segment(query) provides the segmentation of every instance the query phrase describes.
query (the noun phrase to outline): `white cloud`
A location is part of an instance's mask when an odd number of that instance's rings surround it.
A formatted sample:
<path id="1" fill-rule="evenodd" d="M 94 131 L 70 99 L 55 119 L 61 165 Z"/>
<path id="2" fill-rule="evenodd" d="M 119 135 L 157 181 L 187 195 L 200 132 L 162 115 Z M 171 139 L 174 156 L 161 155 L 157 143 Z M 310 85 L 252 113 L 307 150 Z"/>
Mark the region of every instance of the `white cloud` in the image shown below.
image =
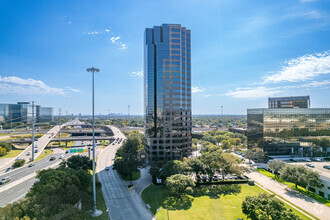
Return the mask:
<path id="1" fill-rule="evenodd" d="M 95 31 L 93 32 L 88 32 L 88 35 L 97 35 L 102 33 Z"/>
<path id="2" fill-rule="evenodd" d="M 299 0 L 302 2 L 315 2 L 317 0 Z"/>
<path id="3" fill-rule="evenodd" d="M 136 77 L 143 77 L 143 71 L 139 71 L 137 72 L 133 72 L 132 71 L 131 76 Z"/>
<path id="4" fill-rule="evenodd" d="M 310 80 L 317 76 L 322 74 L 326 74 L 330 73 L 330 55 L 329 51 L 321 53 L 309 54 L 303 56 L 296 59 L 292 59 L 285 64 L 280 71 L 274 74 L 264 77 L 264 83 L 269 83 L 292 82 L 296 82 Z"/>
<path id="5" fill-rule="evenodd" d="M 111 31 L 109 29 L 105 29 L 105 32 L 109 33 Z"/>
<path id="6" fill-rule="evenodd" d="M 262 87 L 249 88 L 251 87 L 245 88 L 238 88 L 234 90 L 236 91 L 230 91 L 222 95 L 232 96 L 234 98 L 261 98 L 265 97 L 272 96 L 281 92 L 278 88 L 268 88 L 261 86 Z"/>
<path id="7" fill-rule="evenodd" d="M 117 42 L 120 38 L 120 36 L 116 36 L 118 37 L 112 37 L 110 38 L 111 42 L 115 44 L 116 42 L 117 44 Z"/>
<path id="8" fill-rule="evenodd" d="M 75 89 L 70 87 L 66 87 L 66 89 L 75 93 L 77 93 L 81 91 L 79 89 Z"/>
<path id="9" fill-rule="evenodd" d="M 40 80 L 30 79 L 32 78 L 25 79 L 13 76 L 3 77 L 0 76 L 0 94 L 19 94 L 48 95 L 64 95 L 71 91 L 72 92 L 78 92 L 80 91 L 75 89 L 69 88 L 65 89 L 50 87 Z"/>
<path id="10" fill-rule="evenodd" d="M 120 43 L 120 47 L 119 48 L 120 50 L 124 50 L 127 49 L 127 45 L 123 43 Z"/>
<path id="11" fill-rule="evenodd" d="M 193 87 L 192 88 L 192 93 L 197 93 L 206 91 L 205 90 L 205 88 Z"/>

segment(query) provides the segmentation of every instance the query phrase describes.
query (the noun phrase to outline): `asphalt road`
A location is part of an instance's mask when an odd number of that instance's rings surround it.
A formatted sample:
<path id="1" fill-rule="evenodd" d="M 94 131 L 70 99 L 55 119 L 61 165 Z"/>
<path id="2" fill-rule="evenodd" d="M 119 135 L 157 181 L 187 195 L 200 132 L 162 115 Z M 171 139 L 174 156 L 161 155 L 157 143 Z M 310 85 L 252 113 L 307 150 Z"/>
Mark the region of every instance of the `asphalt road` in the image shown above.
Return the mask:
<path id="1" fill-rule="evenodd" d="M 112 164 L 113 166 L 116 150 L 121 146 L 122 142 L 119 144 L 111 145 L 104 149 L 100 154 L 97 161 L 97 166 L 98 178 L 102 185 L 102 191 L 107 207 L 109 211 L 109 216 L 111 220 L 123 219 L 128 220 L 142 219 L 145 220 L 154 219 L 154 218 L 150 211 L 146 208 L 141 198 L 137 192 L 133 189 L 127 189 L 127 182 L 122 180 L 119 175 L 115 170 L 112 170 Z M 114 133 L 115 138 L 120 138 L 127 139 L 116 127 L 110 126 Z M 108 172 L 104 169 L 108 166 L 111 166 Z"/>

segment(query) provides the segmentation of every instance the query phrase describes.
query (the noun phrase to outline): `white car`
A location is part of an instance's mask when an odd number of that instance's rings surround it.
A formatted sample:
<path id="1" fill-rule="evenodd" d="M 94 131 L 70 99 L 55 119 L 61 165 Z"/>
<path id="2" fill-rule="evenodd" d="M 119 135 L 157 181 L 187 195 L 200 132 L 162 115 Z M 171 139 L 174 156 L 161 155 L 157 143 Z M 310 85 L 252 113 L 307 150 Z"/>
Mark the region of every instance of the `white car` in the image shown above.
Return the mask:
<path id="1" fill-rule="evenodd" d="M 59 159 L 63 159 L 63 157 L 65 156 L 61 155 L 60 154 Z"/>

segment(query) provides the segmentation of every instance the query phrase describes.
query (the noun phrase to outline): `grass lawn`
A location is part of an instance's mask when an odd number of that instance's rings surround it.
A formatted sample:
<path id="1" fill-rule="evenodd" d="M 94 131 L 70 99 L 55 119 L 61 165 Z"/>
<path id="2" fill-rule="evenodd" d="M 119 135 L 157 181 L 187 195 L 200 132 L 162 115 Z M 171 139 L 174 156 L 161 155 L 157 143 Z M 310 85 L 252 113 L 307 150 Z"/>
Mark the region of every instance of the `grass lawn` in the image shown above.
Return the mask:
<path id="1" fill-rule="evenodd" d="M 303 194 L 310 197 L 311 198 L 315 199 L 315 200 L 320 202 L 328 206 L 330 206 L 330 200 L 327 199 L 315 193 L 310 191 L 308 194 L 308 190 L 300 186 L 299 185 L 296 189 L 295 186 L 295 184 L 293 183 L 282 180 L 280 177 L 278 178 L 273 174 L 272 173 L 267 171 L 264 169 L 257 169 L 258 172 L 275 180 L 290 187 L 291 188 L 298 191 Z"/>
<path id="2" fill-rule="evenodd" d="M 11 158 L 16 157 L 22 152 L 24 151 L 22 150 L 12 150 L 5 155 L 0 157 L 0 159 L 5 158 Z"/>
<path id="3" fill-rule="evenodd" d="M 197 189 L 191 196 L 186 196 L 182 203 L 179 205 L 175 204 L 172 199 L 168 195 L 167 189 L 165 187 L 152 185 L 145 189 L 142 194 L 143 201 L 151 206 L 151 210 L 155 215 L 158 220 L 167 220 L 167 212 L 166 207 L 168 210 L 168 214 L 170 219 L 221 219 L 238 219 L 236 218 L 248 219 L 241 211 L 241 205 L 246 196 L 253 196 L 266 192 L 257 186 L 250 186 L 246 184 L 241 184 L 239 185 L 224 185 L 219 188 L 215 188 L 205 187 L 200 190 Z M 292 211 L 302 219 L 309 219 L 309 218 L 296 210 Z M 286 205 L 286 208 L 292 208 Z M 155 212 L 159 208 L 158 213 Z"/>
<path id="4" fill-rule="evenodd" d="M 139 171 L 134 171 L 132 175 L 132 179 L 131 180 L 129 176 L 124 176 L 119 172 L 118 172 L 122 179 L 127 180 L 125 181 L 136 180 L 140 178 L 140 171 L 138 170 Z"/>
<path id="5" fill-rule="evenodd" d="M 86 219 L 89 220 L 96 219 L 103 220 L 107 220 L 109 219 L 106 212 L 107 208 L 105 203 L 101 188 L 101 184 L 97 184 L 99 183 L 99 181 L 96 174 L 96 205 L 97 209 L 101 210 L 103 212 L 101 216 L 97 217 L 93 217 L 89 215 L 88 215 Z"/>

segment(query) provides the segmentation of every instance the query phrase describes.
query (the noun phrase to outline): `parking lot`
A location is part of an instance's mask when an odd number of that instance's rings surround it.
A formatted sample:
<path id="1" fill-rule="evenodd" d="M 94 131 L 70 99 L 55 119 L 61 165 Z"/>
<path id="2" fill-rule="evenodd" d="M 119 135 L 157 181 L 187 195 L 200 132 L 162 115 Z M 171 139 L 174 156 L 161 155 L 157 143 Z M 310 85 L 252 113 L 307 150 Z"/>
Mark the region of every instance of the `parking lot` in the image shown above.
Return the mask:
<path id="1" fill-rule="evenodd" d="M 309 162 L 303 161 L 305 162 L 298 162 L 288 163 L 291 164 L 302 165 L 311 164 L 315 167 L 314 168 L 306 166 L 307 167 L 313 170 L 318 172 L 321 175 L 319 176 L 327 177 L 329 180 L 330 182 L 330 171 L 329 169 L 325 169 L 324 166 L 330 166 L 330 162 L 317 162 L 313 161 Z"/>

